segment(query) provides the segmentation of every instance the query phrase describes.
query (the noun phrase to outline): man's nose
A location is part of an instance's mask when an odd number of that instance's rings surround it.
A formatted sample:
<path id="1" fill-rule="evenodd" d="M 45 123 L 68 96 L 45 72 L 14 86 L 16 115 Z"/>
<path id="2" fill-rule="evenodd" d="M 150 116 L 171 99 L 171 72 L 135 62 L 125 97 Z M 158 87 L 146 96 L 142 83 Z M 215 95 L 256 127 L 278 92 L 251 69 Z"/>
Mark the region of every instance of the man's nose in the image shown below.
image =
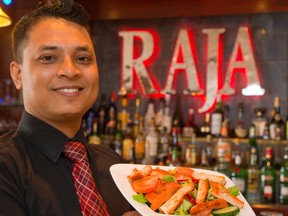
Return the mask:
<path id="1" fill-rule="evenodd" d="M 78 77 L 80 75 L 80 71 L 77 67 L 75 63 L 72 58 L 68 57 L 64 59 L 58 71 L 58 76 L 63 77 L 71 78 Z"/>

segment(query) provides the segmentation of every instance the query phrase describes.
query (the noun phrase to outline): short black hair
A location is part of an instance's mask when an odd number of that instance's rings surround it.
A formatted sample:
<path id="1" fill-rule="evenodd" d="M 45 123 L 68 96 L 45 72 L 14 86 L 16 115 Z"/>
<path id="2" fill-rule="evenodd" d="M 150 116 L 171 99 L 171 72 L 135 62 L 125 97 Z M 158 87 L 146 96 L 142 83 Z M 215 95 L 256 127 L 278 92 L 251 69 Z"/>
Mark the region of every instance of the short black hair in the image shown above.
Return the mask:
<path id="1" fill-rule="evenodd" d="M 22 64 L 23 56 L 23 49 L 27 46 L 28 42 L 28 35 L 32 27 L 36 25 L 40 21 L 45 18 L 49 17 L 62 19 L 73 22 L 82 26 L 87 30 L 93 43 L 93 35 L 90 26 L 90 18 L 88 14 L 82 6 L 77 2 L 73 0 L 55 0 L 47 3 L 43 5 L 40 3 L 38 7 L 34 10 L 26 14 L 16 23 L 11 36 L 12 45 L 12 49 L 14 60 Z"/>

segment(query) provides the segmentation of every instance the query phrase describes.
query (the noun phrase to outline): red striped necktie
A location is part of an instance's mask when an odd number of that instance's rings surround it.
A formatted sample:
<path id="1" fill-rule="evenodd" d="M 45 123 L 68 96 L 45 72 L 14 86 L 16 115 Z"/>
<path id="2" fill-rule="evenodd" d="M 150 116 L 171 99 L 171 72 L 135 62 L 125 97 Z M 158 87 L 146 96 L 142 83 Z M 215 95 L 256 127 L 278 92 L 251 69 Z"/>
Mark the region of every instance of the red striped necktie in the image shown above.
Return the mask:
<path id="1" fill-rule="evenodd" d="M 109 214 L 105 204 L 101 196 L 98 191 L 94 180 L 92 174 L 88 161 L 87 157 L 87 153 L 84 145 L 76 140 L 72 142 L 68 142 L 64 148 L 64 154 L 72 163 L 72 175 L 74 184 L 78 197 L 81 209 L 83 216 L 109 216 Z"/>

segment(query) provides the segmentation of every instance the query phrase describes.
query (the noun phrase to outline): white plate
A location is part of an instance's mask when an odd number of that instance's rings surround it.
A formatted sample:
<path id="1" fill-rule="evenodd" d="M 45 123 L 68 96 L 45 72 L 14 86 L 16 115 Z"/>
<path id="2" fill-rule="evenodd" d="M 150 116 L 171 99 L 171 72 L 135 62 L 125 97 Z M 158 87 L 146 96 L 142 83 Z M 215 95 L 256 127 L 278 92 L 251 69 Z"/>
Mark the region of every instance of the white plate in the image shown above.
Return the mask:
<path id="1" fill-rule="evenodd" d="M 157 213 L 150 209 L 146 204 L 142 204 L 138 202 L 133 199 L 132 195 L 137 193 L 132 189 L 131 185 L 128 180 L 127 177 L 131 172 L 134 168 L 140 169 L 146 165 L 132 164 L 115 164 L 110 167 L 110 171 L 113 178 L 118 188 L 123 195 L 127 200 L 141 215 L 146 216 L 163 216 L 164 214 Z M 241 193 L 238 197 L 238 198 L 244 202 L 244 208 L 240 210 L 240 212 L 239 216 L 255 216 L 255 214 L 251 207 Z M 213 171 L 200 169 L 194 169 L 193 167 L 193 170 L 199 171 L 216 175 L 222 175 L 222 174 Z M 234 184 L 228 177 L 224 175 L 222 176 L 225 176 L 226 182 L 226 187 L 230 187 L 234 185 Z M 158 167 L 164 170 L 174 169 L 174 167 L 160 166 L 151 166 L 154 168 Z"/>

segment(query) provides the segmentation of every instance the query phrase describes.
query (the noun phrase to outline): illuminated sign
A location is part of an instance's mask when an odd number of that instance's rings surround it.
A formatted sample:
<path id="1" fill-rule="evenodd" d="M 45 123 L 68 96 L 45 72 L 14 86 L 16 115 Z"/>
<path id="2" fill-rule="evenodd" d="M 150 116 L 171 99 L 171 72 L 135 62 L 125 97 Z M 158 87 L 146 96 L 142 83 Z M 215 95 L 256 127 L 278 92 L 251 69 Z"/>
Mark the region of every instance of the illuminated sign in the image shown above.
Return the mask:
<path id="1" fill-rule="evenodd" d="M 185 28 L 179 30 L 166 79 L 165 88 L 159 89 L 157 81 L 148 69 L 149 64 L 154 60 L 155 47 L 156 34 L 147 30 L 131 30 L 119 31 L 119 35 L 122 39 L 121 82 L 120 94 L 136 94 L 137 92 L 133 84 L 136 78 L 140 84 L 143 95 L 154 95 L 176 94 L 176 90 L 173 87 L 173 83 L 177 75 L 177 71 L 184 71 L 186 79 L 186 87 L 182 93 L 186 95 L 203 95 L 205 102 L 198 110 L 199 114 L 208 111 L 215 103 L 217 99 L 217 95 L 231 95 L 235 94 L 235 89 L 231 86 L 231 82 L 236 72 L 241 71 L 246 81 L 246 87 L 242 89 L 242 95 L 262 95 L 266 92 L 261 86 L 254 56 L 252 38 L 251 39 L 249 28 L 241 26 L 238 30 L 235 41 L 226 72 L 226 76 L 222 88 L 220 84 L 222 81 L 220 75 L 222 73 L 220 67 L 222 59 L 221 53 L 221 37 L 225 32 L 225 28 L 211 28 L 203 29 L 202 32 L 207 38 L 206 67 L 206 86 L 205 90 L 201 88 L 197 68 L 195 62 L 194 45 L 191 39 L 191 31 Z M 140 44 L 141 49 L 136 47 Z"/>

